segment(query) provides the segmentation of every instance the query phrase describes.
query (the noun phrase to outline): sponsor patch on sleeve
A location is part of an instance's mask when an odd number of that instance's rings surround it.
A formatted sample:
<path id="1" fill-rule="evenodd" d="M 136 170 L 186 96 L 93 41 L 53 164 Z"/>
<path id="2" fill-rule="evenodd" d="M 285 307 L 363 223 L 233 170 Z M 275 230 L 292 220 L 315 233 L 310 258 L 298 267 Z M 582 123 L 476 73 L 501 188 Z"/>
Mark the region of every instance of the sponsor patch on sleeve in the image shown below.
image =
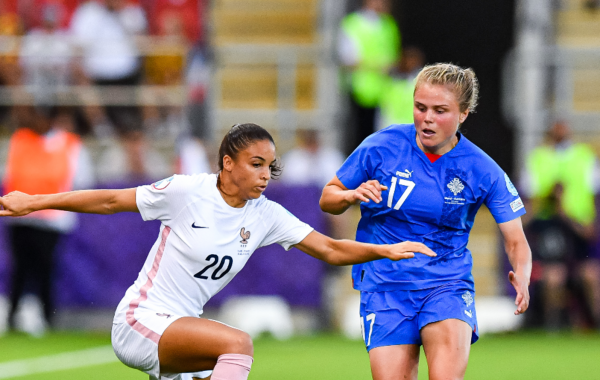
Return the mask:
<path id="1" fill-rule="evenodd" d="M 524 206 L 523 202 L 520 197 L 510 203 L 511 209 L 514 211 L 512 212 L 516 212 L 521 209 L 525 207 Z"/>

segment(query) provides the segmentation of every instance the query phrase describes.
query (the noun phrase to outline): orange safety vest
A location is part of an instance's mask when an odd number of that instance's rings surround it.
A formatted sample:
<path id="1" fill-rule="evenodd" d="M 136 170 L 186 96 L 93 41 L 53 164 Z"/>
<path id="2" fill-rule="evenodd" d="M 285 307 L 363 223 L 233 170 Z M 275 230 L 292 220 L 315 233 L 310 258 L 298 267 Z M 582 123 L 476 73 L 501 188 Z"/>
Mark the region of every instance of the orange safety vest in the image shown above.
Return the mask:
<path id="1" fill-rule="evenodd" d="M 52 132 L 46 135 L 40 135 L 26 128 L 21 128 L 14 133 L 10 141 L 4 186 L 4 192 L 19 191 L 32 195 L 58 193 L 72 190 L 77 160 L 82 145 L 81 141 L 77 135 L 61 130 Z M 56 210 L 46 210 L 30 214 L 39 218 L 50 219 L 58 217 L 61 212 Z"/>

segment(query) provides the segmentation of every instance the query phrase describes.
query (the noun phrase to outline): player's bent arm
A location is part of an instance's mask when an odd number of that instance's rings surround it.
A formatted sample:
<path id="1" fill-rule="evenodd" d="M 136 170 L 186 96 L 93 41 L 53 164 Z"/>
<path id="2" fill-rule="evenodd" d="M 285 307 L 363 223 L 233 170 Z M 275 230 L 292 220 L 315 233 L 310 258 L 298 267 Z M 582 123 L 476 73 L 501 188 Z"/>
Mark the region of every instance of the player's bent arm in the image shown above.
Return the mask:
<path id="1" fill-rule="evenodd" d="M 30 195 L 16 191 L 10 193 L 3 197 L 0 197 L 0 216 L 23 216 L 35 211 L 47 209 L 52 209 L 83 213 L 104 214 L 111 214 L 128 211 L 133 212 L 139 212 L 136 202 L 136 188 L 112 190 L 84 190 L 54 194 L 40 195 Z"/>
<path id="2" fill-rule="evenodd" d="M 437 256 L 434 252 L 422 243 L 410 242 L 408 241 L 391 245 L 381 245 L 362 243 L 350 240 L 336 240 L 314 231 L 299 243 L 295 245 L 295 247 L 312 256 L 333 265 L 346 265 L 357 264 L 384 258 L 388 258 L 395 261 L 414 257 L 414 252 L 419 252 L 432 257 Z"/>
<path id="3" fill-rule="evenodd" d="M 388 187 L 380 185 L 377 180 L 370 180 L 363 183 L 358 188 L 353 190 L 347 189 L 336 175 L 324 188 L 319 203 L 322 211 L 335 215 L 343 214 L 351 205 L 361 202 L 370 202 L 371 199 L 377 203 L 382 202 L 381 192 Z"/>
<path id="4" fill-rule="evenodd" d="M 514 314 L 521 314 L 527 310 L 529 303 L 529 293 L 528 288 L 530 281 L 532 266 L 532 258 L 531 251 L 524 233 L 522 223 L 520 217 L 511 221 L 498 224 L 503 237 L 505 249 L 513 269 L 509 274 L 509 279 L 517 292 L 517 296 L 516 300 L 517 310 Z"/>

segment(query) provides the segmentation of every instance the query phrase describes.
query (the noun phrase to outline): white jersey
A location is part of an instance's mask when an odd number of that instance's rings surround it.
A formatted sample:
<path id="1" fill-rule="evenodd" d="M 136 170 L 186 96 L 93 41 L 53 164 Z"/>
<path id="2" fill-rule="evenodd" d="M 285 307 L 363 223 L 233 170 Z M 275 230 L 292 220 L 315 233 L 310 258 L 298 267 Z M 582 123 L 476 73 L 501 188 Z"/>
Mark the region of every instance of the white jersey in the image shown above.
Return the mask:
<path id="1" fill-rule="evenodd" d="M 152 248 L 136 281 L 128 290 L 117 308 L 114 323 L 135 322 L 136 316 L 148 312 L 159 315 L 200 316 L 206 302 L 223 288 L 240 271 L 257 248 L 278 242 L 287 250 L 304 239 L 314 229 L 299 220 L 280 205 L 263 197 L 248 201 L 243 208 L 233 208 L 225 202 L 216 186 L 217 178 L 216 174 L 201 174 L 191 176 L 176 175 L 151 185 L 138 187 L 136 194 L 137 206 L 144 220 L 160 220 L 162 224 L 158 238 Z"/>

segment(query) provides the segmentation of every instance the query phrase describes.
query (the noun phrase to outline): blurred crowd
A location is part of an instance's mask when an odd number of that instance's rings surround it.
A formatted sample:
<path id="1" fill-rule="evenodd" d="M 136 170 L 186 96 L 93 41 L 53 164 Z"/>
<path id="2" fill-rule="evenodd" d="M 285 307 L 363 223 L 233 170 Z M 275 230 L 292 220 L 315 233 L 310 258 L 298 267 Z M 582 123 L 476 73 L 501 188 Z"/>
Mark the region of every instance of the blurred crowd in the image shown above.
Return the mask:
<path id="1" fill-rule="evenodd" d="M 528 213 L 525 221 L 525 231 L 531 247 L 534 261 L 532 276 L 532 307 L 528 316 L 529 324 L 555 331 L 568 326 L 591 327 L 600 328 L 600 249 L 598 238 L 597 200 L 600 192 L 600 162 L 591 146 L 573 141 L 569 126 L 565 121 L 557 120 L 548 130 L 545 143 L 531 151 L 521 174 L 520 192 L 527 199 Z"/>
<path id="2" fill-rule="evenodd" d="M 0 50 L 0 86 L 20 86 L 21 92 L 2 93 L 4 107 L 0 110 L 0 127 L 5 134 L 29 125 L 37 118 L 45 118 L 58 111 L 45 112 L 52 108 L 59 108 L 62 122 L 55 125 L 79 136 L 118 141 L 96 161 L 101 179 L 156 178 L 175 170 L 156 157 L 147 141 L 149 137 L 174 139 L 187 135 L 192 138 L 178 150 L 185 151 L 177 162 L 186 169 L 186 157 L 205 150 L 201 141 L 206 138 L 207 130 L 204 102 L 209 75 L 203 34 L 204 20 L 203 1 L 193 0 L 0 0 L 0 36 L 4 37 Z M 184 92 L 176 101 L 169 101 L 177 91 Z M 118 161 L 125 165 L 110 165 Z"/>

